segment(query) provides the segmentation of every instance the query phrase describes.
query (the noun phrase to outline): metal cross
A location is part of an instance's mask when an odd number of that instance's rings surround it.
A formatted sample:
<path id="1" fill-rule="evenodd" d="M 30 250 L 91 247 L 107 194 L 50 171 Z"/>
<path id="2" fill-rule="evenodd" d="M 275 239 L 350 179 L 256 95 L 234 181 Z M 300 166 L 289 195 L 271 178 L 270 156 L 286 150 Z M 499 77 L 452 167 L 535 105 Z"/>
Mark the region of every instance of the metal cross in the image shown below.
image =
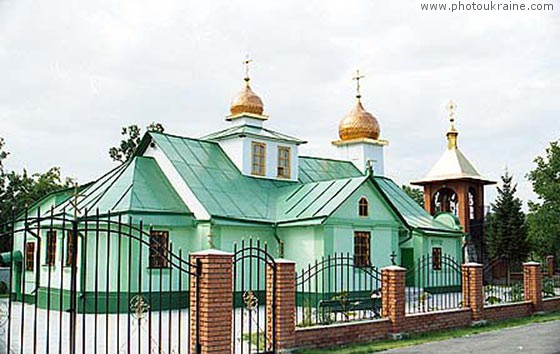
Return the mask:
<path id="1" fill-rule="evenodd" d="M 245 66 L 245 81 L 249 82 L 248 81 L 250 80 L 249 75 L 249 65 L 253 60 L 249 58 L 249 55 L 246 55 L 246 59 L 243 62 L 243 63 Z"/>
<path id="2" fill-rule="evenodd" d="M 356 85 L 357 85 L 356 89 L 357 93 L 356 97 L 359 98 L 361 98 L 360 87 L 360 79 L 365 78 L 365 76 L 364 75 L 360 75 L 360 73 L 359 69 L 357 70 L 356 71 L 356 77 L 355 75 L 352 79 L 356 81 Z"/>
<path id="3" fill-rule="evenodd" d="M 392 251 L 391 255 L 390 256 L 392 265 L 394 266 L 396 265 L 396 261 L 395 260 L 397 256 L 398 255 L 394 252 L 396 251 Z"/>
<path id="4" fill-rule="evenodd" d="M 452 124 L 455 120 L 455 111 L 457 107 L 453 100 L 450 100 L 447 107 L 449 112 L 449 119 Z"/>

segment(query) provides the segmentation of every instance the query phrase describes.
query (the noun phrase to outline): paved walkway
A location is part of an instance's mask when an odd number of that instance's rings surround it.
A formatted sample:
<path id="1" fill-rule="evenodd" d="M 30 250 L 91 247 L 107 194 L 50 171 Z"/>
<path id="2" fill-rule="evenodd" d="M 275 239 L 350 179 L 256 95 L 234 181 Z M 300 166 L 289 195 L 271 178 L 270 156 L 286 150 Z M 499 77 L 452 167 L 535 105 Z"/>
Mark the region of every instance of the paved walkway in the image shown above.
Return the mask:
<path id="1" fill-rule="evenodd" d="M 419 353 L 426 354 L 464 354 L 468 353 L 479 354 L 513 354 L 517 353 L 538 354 L 560 354 L 560 321 L 551 321 L 553 322 L 538 323 L 512 328 L 473 335 L 466 337 L 435 342 L 415 346 L 392 350 L 384 351 L 383 354 L 415 354 Z"/>

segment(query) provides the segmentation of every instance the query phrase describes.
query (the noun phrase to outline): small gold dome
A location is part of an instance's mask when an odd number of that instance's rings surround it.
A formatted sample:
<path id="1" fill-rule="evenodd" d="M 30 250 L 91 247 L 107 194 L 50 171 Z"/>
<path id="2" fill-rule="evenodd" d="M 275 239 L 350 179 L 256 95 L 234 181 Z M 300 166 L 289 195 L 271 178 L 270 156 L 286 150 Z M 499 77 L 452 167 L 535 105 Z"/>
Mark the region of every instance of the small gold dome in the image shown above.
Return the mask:
<path id="1" fill-rule="evenodd" d="M 262 115 L 264 110 L 264 106 L 262 101 L 258 95 L 252 91 L 249 85 L 249 81 L 246 79 L 246 85 L 244 89 L 238 94 L 234 98 L 231 105 L 230 110 L 231 115 L 235 115 L 243 113 L 249 113 L 258 115 Z"/>
<path id="2" fill-rule="evenodd" d="M 371 114 L 364 109 L 359 98 L 358 99 L 356 106 L 351 112 L 342 119 L 339 125 L 339 135 L 341 140 L 350 140 L 363 138 L 367 138 L 377 140 L 380 134 L 380 128 L 377 119 Z"/>

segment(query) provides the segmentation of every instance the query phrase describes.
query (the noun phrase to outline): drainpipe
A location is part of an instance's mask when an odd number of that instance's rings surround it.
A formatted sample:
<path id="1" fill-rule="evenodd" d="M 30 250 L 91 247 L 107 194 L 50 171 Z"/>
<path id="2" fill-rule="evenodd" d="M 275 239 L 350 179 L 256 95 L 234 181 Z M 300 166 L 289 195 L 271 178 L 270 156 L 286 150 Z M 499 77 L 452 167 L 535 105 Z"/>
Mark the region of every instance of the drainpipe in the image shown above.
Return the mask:
<path id="1" fill-rule="evenodd" d="M 284 243 L 279 237 L 277 231 L 278 225 L 276 222 L 273 227 L 274 231 L 273 234 L 278 244 L 278 248 L 279 258 L 284 258 Z"/>
<path id="2" fill-rule="evenodd" d="M 407 238 L 400 242 L 399 241 L 399 246 L 400 246 L 405 243 L 411 239 L 412 239 L 413 235 L 413 231 L 412 229 L 408 229 L 408 234 Z"/>

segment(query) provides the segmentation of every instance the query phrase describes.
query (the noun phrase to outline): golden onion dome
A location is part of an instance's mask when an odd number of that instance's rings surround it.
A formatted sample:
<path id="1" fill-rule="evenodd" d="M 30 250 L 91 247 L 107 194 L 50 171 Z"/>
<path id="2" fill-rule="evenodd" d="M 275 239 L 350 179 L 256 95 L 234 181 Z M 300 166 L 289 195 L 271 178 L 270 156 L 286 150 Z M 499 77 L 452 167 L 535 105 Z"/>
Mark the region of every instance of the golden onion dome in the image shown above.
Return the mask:
<path id="1" fill-rule="evenodd" d="M 378 121 L 373 115 L 365 110 L 362 104 L 359 96 L 354 109 L 340 121 L 339 128 L 339 135 L 341 140 L 349 140 L 367 138 L 377 140 L 380 134 L 380 127 Z"/>
<path id="2" fill-rule="evenodd" d="M 258 115 L 262 115 L 264 110 L 264 106 L 262 101 L 258 95 L 252 90 L 249 84 L 249 79 L 245 77 L 246 84 L 244 89 L 234 97 L 231 104 L 230 111 L 231 115 L 235 115 L 243 113 L 249 113 Z"/>

